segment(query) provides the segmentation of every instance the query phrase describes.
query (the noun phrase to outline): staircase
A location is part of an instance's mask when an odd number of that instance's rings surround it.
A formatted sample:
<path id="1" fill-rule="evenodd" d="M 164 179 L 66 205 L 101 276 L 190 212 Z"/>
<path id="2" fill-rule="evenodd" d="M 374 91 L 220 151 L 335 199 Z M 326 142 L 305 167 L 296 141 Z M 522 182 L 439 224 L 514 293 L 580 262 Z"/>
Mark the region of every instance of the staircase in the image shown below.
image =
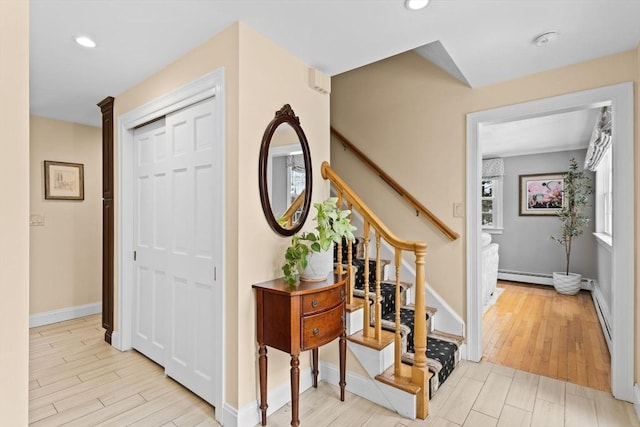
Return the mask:
<path id="1" fill-rule="evenodd" d="M 322 165 L 322 176 L 331 182 L 338 199 L 338 206 L 349 209 L 362 218 L 361 237 L 351 244 L 336 245 L 334 260 L 337 273 L 348 275 L 346 294 L 347 310 L 347 336 L 351 351 L 365 369 L 376 389 L 383 394 L 389 407 L 410 418 L 427 418 L 429 400 L 452 373 L 460 359 L 460 349 L 463 337 L 437 331 L 433 325 L 437 310 L 426 306 L 427 293 L 424 267 L 427 244 L 420 242 L 403 240 L 396 237 L 346 184 L 325 161 Z M 409 279 L 406 274 L 404 255 L 415 260 L 415 266 Z M 386 248 L 393 260 L 381 259 L 381 248 Z"/>
<path id="2" fill-rule="evenodd" d="M 413 337 L 415 326 L 415 306 L 408 301 L 407 294 L 414 284 L 400 281 L 399 298 L 396 302 L 396 284 L 383 277 L 380 283 L 381 326 L 383 330 L 395 333 L 395 320 L 396 304 L 399 303 L 401 343 L 401 361 L 408 366 L 413 366 L 415 355 L 415 347 Z M 460 360 L 460 347 L 464 340 L 461 336 L 435 330 L 433 320 L 437 312 L 436 308 L 426 307 L 426 316 L 427 344 L 426 349 L 427 365 L 430 373 L 429 378 L 429 400 L 451 374 Z M 364 239 L 360 236 L 352 245 L 352 254 L 356 254 L 352 259 L 353 294 L 356 300 L 349 314 L 350 317 L 356 315 L 358 311 L 364 310 L 365 299 L 371 307 L 376 299 L 375 289 L 376 285 L 376 267 L 379 262 L 382 276 L 388 276 L 390 260 L 369 260 L 369 292 L 365 295 L 365 278 Z M 393 368 L 389 368 L 376 374 L 375 379 L 391 386 L 395 387 Z M 354 344 L 361 345 L 362 329 L 355 331 L 351 330 L 348 339 Z M 348 258 L 348 248 L 345 241 L 341 247 L 343 261 Z M 373 310 L 370 310 L 369 325 L 374 328 Z M 338 263 L 338 245 L 334 249 L 334 263 Z"/>

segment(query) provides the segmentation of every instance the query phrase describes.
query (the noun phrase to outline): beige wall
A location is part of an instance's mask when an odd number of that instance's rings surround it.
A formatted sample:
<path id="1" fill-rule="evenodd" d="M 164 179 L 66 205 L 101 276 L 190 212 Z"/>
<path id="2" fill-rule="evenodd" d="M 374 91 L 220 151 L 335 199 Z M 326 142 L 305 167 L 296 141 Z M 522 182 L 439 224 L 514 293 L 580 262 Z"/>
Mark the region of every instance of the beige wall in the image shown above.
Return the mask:
<path id="1" fill-rule="evenodd" d="M 292 55 L 272 43 L 241 22 L 228 28 L 155 75 L 117 97 L 115 103 L 115 118 L 122 114 L 220 67 L 225 67 L 226 130 L 225 157 L 225 222 L 226 240 L 225 245 L 226 365 L 225 402 L 237 408 L 254 403 L 258 395 L 256 368 L 255 296 L 250 285 L 281 276 L 281 257 L 287 244 L 287 239 L 277 236 L 269 227 L 264 217 L 259 199 L 257 165 L 262 134 L 276 111 L 289 102 L 301 120 L 301 124 L 308 138 L 312 155 L 314 175 L 314 200 L 319 200 L 328 194 L 328 187 L 320 177 L 320 163 L 329 158 L 329 97 L 311 90 L 306 84 L 307 66 Z M 275 350 L 270 352 L 269 388 L 288 382 L 289 357 Z M 309 365 L 304 359 L 300 366 Z"/>
<path id="2" fill-rule="evenodd" d="M 251 284 L 282 276 L 283 255 L 290 239 L 276 235 L 267 224 L 260 204 L 257 169 L 261 139 L 267 124 L 273 119 L 275 112 L 288 102 L 292 106 L 308 139 L 311 154 L 313 174 L 313 202 L 320 201 L 328 195 L 328 185 L 320 176 L 321 161 L 329 160 L 329 96 L 321 94 L 309 88 L 307 84 L 308 65 L 254 31 L 246 25 L 240 25 L 240 116 L 238 142 L 239 151 L 237 168 L 239 217 L 238 244 L 238 287 L 237 316 L 239 341 L 237 351 L 239 361 L 240 407 L 255 400 L 257 396 L 255 308 L 255 298 Z M 269 382 L 270 388 L 289 381 L 289 356 L 273 349 L 269 354 Z M 302 369 L 309 365 L 305 354 L 300 364 Z M 307 227 L 314 225 L 308 220 Z M 234 166 L 228 165 L 230 171 Z"/>
<path id="3" fill-rule="evenodd" d="M 25 0 L 0 0 L 0 152 L 4 161 L 0 172 L 0 229 L 0 338 L 0 416 L 2 425 L 23 426 L 28 424 L 28 349 L 29 237 L 28 221 L 29 209 L 29 3 Z"/>
<path id="4" fill-rule="evenodd" d="M 44 216 L 44 226 L 30 226 L 30 314 L 40 313 L 88 304 L 101 302 L 102 206 L 102 150 L 101 129 L 67 122 L 32 116 L 30 122 L 30 213 Z M 84 201 L 44 200 L 44 160 L 59 161 L 84 164 Z"/>
<path id="5" fill-rule="evenodd" d="M 635 120 L 636 142 L 634 147 L 635 151 L 635 187 L 636 191 L 635 206 L 635 222 L 636 226 L 635 233 L 635 247 L 636 261 L 635 266 L 636 270 L 635 309 L 635 382 L 640 384 L 640 267 L 640 262 L 637 261 L 640 259 L 640 224 L 639 220 L 640 216 L 640 175 L 639 171 L 640 165 L 640 73 L 640 43 L 636 50 L 636 78 L 634 87 L 635 99 Z"/>
<path id="6" fill-rule="evenodd" d="M 427 280 L 462 317 L 466 317 L 465 241 L 464 218 L 453 218 L 453 204 L 465 202 L 466 120 L 467 113 L 634 80 L 637 76 L 635 50 L 583 63 L 476 89 L 468 88 L 413 52 L 402 54 L 332 78 L 331 124 L 359 146 L 363 151 L 462 236 L 459 241 L 449 242 L 401 202 L 391 203 L 387 201 L 400 199 L 337 143 L 332 141 L 332 163 L 335 167 L 394 232 L 401 237 L 422 240 L 428 243 L 426 270 Z"/>

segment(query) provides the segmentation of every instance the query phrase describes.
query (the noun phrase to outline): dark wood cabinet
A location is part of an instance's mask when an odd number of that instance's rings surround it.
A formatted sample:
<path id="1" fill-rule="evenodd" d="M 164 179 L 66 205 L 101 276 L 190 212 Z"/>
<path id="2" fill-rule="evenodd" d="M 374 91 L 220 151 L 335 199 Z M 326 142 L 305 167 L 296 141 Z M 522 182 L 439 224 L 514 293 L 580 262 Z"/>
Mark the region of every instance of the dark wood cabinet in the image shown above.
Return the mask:
<path id="1" fill-rule="evenodd" d="M 299 386 L 299 355 L 301 351 L 312 350 L 313 385 L 317 388 L 318 364 L 318 347 L 339 338 L 340 363 L 340 400 L 344 401 L 346 358 L 345 319 L 345 277 L 336 275 L 322 282 L 302 282 L 296 286 L 288 285 L 282 278 L 253 285 L 256 290 L 257 306 L 257 338 L 259 346 L 260 404 L 262 415 L 262 426 L 266 425 L 267 403 L 267 346 L 283 351 L 291 355 L 291 362 L 292 426 L 299 426 L 298 404 Z"/>

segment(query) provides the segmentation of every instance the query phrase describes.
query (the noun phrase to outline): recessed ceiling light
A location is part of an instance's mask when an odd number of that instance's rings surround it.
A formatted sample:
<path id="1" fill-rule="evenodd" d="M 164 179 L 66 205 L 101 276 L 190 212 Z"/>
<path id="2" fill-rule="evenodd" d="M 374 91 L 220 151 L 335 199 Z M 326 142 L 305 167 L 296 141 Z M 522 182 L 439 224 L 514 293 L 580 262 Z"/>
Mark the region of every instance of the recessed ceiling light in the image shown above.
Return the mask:
<path id="1" fill-rule="evenodd" d="M 419 10 L 424 8 L 428 5 L 430 0 L 405 0 L 405 7 L 410 10 Z"/>
<path id="2" fill-rule="evenodd" d="M 77 44 L 84 47 L 89 48 L 94 48 L 96 47 L 96 43 L 90 38 L 86 36 L 75 36 L 74 39 Z"/>
<path id="3" fill-rule="evenodd" d="M 538 46 L 545 46 L 557 40 L 559 33 L 555 31 L 551 31 L 542 34 L 538 36 L 534 39 L 535 44 Z"/>

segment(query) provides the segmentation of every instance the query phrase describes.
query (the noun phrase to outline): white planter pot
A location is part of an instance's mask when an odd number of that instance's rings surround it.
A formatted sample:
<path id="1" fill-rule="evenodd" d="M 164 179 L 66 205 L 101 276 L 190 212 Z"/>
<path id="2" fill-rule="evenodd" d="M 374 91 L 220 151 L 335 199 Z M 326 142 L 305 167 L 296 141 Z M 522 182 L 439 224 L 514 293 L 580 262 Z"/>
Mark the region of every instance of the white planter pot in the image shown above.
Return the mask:
<path id="1" fill-rule="evenodd" d="M 310 251 L 308 257 L 308 263 L 306 268 L 302 271 L 301 271 L 299 276 L 301 281 L 322 281 L 327 280 L 328 275 L 333 271 L 333 243 L 329 249 L 329 250 L 322 252 L 316 252 Z"/>
<path id="2" fill-rule="evenodd" d="M 578 293 L 580 289 L 582 276 L 580 274 L 572 273 L 566 274 L 562 272 L 553 272 L 553 284 L 557 292 L 562 294 L 569 295 L 574 295 Z"/>

